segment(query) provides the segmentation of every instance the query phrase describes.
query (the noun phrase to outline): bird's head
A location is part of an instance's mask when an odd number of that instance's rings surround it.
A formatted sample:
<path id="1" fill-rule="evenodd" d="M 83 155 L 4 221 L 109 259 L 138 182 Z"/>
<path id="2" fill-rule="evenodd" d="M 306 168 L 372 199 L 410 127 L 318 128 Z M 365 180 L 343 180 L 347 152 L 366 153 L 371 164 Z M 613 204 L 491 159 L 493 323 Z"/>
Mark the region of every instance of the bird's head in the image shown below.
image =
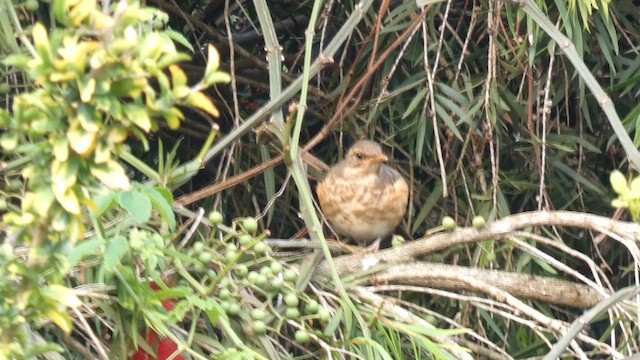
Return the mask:
<path id="1" fill-rule="evenodd" d="M 378 143 L 367 140 L 360 140 L 351 147 L 348 152 L 345 159 L 350 170 L 360 175 L 378 174 L 380 170 L 381 165 L 389 160 Z"/>

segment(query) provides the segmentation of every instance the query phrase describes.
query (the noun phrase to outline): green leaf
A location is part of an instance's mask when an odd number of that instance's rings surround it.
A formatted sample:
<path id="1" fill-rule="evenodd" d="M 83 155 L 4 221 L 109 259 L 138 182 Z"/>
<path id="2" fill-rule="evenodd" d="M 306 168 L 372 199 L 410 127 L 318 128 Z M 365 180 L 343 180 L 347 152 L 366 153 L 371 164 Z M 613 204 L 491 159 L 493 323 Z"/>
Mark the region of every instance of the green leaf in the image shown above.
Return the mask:
<path id="1" fill-rule="evenodd" d="M 151 217 L 151 202 L 148 197 L 135 190 L 125 191 L 119 193 L 117 199 L 118 203 L 126 210 L 127 210 L 137 223 L 146 223 Z"/>
<path id="2" fill-rule="evenodd" d="M 121 258 L 129 251 L 129 247 L 127 239 L 124 236 L 118 235 L 110 239 L 107 243 L 105 248 L 104 261 L 104 268 L 108 273 L 112 273 L 115 269 L 116 265 L 120 262 Z"/>
<path id="3" fill-rule="evenodd" d="M 541 259 L 534 257 L 533 256 L 532 260 L 545 271 L 553 275 L 557 275 L 558 274 L 556 270 L 552 267 L 545 261 Z"/>
<path id="4" fill-rule="evenodd" d="M 187 39 L 185 36 L 180 33 L 170 29 L 166 29 L 164 32 L 170 39 L 182 45 L 188 49 L 192 52 L 194 52 L 194 50 L 191 44 Z"/>
<path id="5" fill-rule="evenodd" d="M 24 69 L 26 68 L 28 63 L 31 59 L 31 58 L 25 55 L 19 54 L 8 55 L 5 59 L 2 60 L 2 64 L 9 66 L 13 66 L 19 68 Z"/>
<path id="6" fill-rule="evenodd" d="M 417 106 L 425 101 L 429 101 L 426 98 L 427 94 L 429 90 L 426 86 L 424 88 L 420 90 L 412 100 L 409 105 L 408 105 L 401 118 L 404 119 L 410 115 L 417 107 Z"/>
<path id="7" fill-rule="evenodd" d="M 54 13 L 57 20 L 62 24 L 67 25 L 69 20 L 68 13 L 67 8 L 68 10 L 68 4 L 67 6 L 66 0 L 55 0 L 53 7 L 53 13 Z"/>
<path id="8" fill-rule="evenodd" d="M 92 216 L 96 217 L 96 218 L 100 216 L 113 207 L 115 203 L 115 193 L 111 191 L 101 194 L 97 195 L 91 199 L 96 208 L 90 207 Z"/>
<path id="9" fill-rule="evenodd" d="M 105 244 L 104 240 L 97 237 L 93 237 L 89 239 L 81 242 L 74 246 L 68 255 L 67 260 L 70 267 L 74 267 L 86 256 L 97 251 L 99 248 Z"/>
<path id="10" fill-rule="evenodd" d="M 141 190 L 148 198 L 151 202 L 153 206 L 162 218 L 168 225 L 170 230 L 174 231 L 176 227 L 176 222 L 175 215 L 172 209 L 173 201 L 173 197 L 170 192 L 166 189 L 159 187 L 145 187 Z"/>

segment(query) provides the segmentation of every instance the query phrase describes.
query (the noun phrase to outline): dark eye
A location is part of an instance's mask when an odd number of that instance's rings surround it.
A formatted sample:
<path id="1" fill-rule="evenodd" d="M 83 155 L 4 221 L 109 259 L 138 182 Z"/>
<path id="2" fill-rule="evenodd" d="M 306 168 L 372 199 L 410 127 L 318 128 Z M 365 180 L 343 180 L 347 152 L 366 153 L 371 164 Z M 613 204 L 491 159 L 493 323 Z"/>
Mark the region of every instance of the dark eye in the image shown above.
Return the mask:
<path id="1" fill-rule="evenodd" d="M 355 156 L 357 160 L 361 160 L 365 157 L 364 156 L 362 153 L 358 152 L 354 154 L 356 155 Z"/>

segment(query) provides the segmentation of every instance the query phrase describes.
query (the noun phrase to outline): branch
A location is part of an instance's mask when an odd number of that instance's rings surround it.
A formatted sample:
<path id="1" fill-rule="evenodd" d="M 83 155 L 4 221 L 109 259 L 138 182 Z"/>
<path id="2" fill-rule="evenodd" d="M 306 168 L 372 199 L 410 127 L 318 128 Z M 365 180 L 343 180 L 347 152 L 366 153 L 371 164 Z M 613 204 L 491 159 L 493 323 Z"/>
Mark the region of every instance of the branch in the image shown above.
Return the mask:
<path id="1" fill-rule="evenodd" d="M 422 257 L 450 247 L 506 237 L 516 231 L 531 227 L 550 226 L 567 226 L 588 229 L 598 232 L 604 230 L 635 241 L 640 241 L 640 224 L 614 220 L 606 217 L 578 212 L 562 211 L 532 211 L 509 216 L 489 224 L 480 230 L 472 228 L 464 228 L 451 232 L 441 233 L 411 242 L 399 247 L 387 249 L 365 256 L 361 254 L 342 256 L 335 259 L 336 266 L 340 274 L 351 274 L 364 272 L 375 266 L 383 264 L 399 264 L 413 262 Z M 326 270 L 322 262 L 318 268 L 318 274 L 323 275 Z"/>
<path id="2" fill-rule="evenodd" d="M 608 291 L 603 289 L 597 289 L 577 283 L 553 278 L 511 273 L 493 270 L 473 269 L 465 267 L 428 263 L 419 261 L 422 257 L 450 247 L 493 239 L 502 239 L 522 229 L 543 226 L 569 226 L 599 231 L 606 231 L 624 238 L 636 241 L 640 240 L 640 224 L 614 220 L 601 216 L 575 212 L 561 211 L 535 211 L 510 216 L 497 221 L 480 230 L 469 228 L 460 229 L 453 232 L 441 233 L 408 243 L 402 246 L 383 250 L 377 253 L 364 255 L 360 254 L 340 256 L 334 259 L 335 266 L 340 276 L 347 276 L 355 274 L 374 273 L 370 281 L 374 283 L 384 282 L 428 286 L 456 290 L 477 290 L 468 286 L 469 280 L 476 279 L 519 297 L 538 300 L 560 305 L 582 308 L 588 308 L 598 303 Z M 322 278 L 328 275 L 326 264 L 322 263 L 317 267 L 316 276 Z"/>
<path id="3" fill-rule="evenodd" d="M 541 301 L 547 303 L 578 308 L 589 308 L 595 305 L 603 299 L 602 295 L 594 289 L 585 285 L 554 278 L 494 270 L 482 269 L 459 266 L 421 262 L 415 262 L 392 266 L 374 275 L 371 282 L 380 283 L 387 283 L 428 287 L 460 291 L 470 290 L 468 285 L 469 279 L 475 279 L 492 285 L 516 297 Z"/>

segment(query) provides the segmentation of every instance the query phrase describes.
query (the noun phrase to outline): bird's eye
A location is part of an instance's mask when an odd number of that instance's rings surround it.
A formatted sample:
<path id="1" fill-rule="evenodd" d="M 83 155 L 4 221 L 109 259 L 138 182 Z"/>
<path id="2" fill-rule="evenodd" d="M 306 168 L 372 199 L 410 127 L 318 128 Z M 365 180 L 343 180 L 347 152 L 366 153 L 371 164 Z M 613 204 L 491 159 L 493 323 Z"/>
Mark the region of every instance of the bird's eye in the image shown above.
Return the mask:
<path id="1" fill-rule="evenodd" d="M 361 160 L 365 157 L 364 156 L 362 153 L 358 152 L 354 154 L 356 155 L 355 156 L 357 160 Z"/>

